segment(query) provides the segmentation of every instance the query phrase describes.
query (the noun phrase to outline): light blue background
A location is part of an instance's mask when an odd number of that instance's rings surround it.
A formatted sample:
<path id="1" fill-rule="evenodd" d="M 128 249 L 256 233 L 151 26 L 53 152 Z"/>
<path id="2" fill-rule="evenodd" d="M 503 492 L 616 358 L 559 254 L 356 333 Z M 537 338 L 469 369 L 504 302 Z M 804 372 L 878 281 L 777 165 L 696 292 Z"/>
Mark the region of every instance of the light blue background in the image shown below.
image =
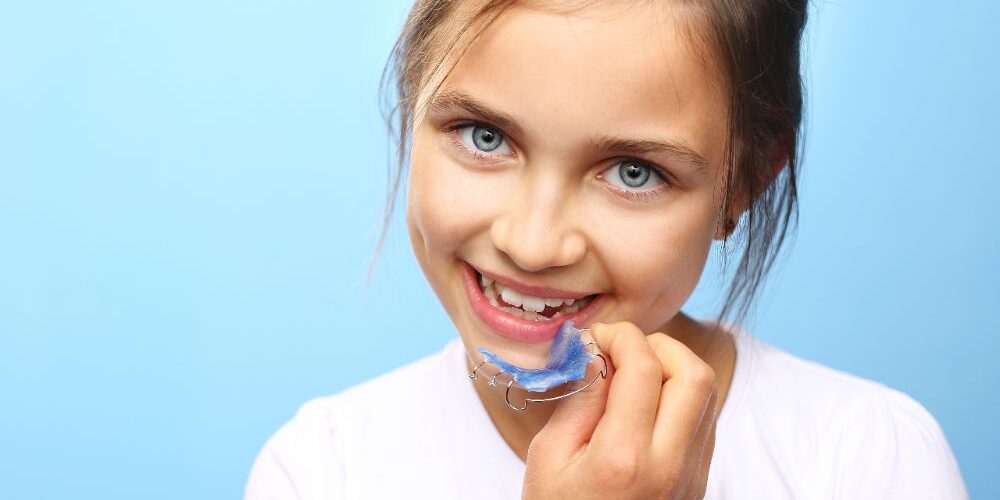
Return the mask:
<path id="1" fill-rule="evenodd" d="M 309 397 L 336 391 L 439 349 L 455 333 L 410 255 L 402 224 L 397 224 L 368 292 L 363 287 L 384 190 L 387 143 L 377 107 L 377 78 L 409 2 L 227 1 L 5 1 L 0 6 L 0 492 L 2 498 L 239 498 L 252 460 L 265 439 Z M 920 401 L 937 417 L 951 442 L 974 498 L 1000 498 L 994 451 L 1000 448 L 1000 397 L 997 224 L 1000 171 L 995 149 L 1000 126 L 998 6 L 985 0 L 959 2 L 842 0 L 815 4 L 806 46 L 809 82 L 807 152 L 802 183 L 802 224 L 797 241 L 765 293 L 751 332 L 798 355 L 900 388 Z M 693 310 L 709 313 L 716 273 L 709 269 Z"/>

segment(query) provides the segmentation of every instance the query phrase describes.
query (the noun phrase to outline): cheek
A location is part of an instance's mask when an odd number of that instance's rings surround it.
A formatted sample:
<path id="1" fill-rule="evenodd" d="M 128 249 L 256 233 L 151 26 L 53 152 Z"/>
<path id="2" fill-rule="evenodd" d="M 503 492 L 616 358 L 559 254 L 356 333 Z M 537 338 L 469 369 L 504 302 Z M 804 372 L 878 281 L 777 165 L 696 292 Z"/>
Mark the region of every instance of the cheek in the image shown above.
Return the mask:
<path id="1" fill-rule="evenodd" d="M 489 226 L 492 201 L 497 198 L 498 193 L 481 185 L 484 181 L 443 153 L 433 135 L 419 130 L 414 136 L 411 154 L 408 193 L 407 221 L 414 247 L 419 259 L 421 252 L 428 254 L 456 253 L 464 241 Z"/>
<path id="2" fill-rule="evenodd" d="M 696 287 L 706 262 L 711 245 L 715 214 L 710 192 L 706 194 L 685 193 L 663 210 L 642 215 L 595 218 L 595 231 L 599 231 L 599 252 L 622 307 L 621 315 L 628 318 L 646 331 L 655 330 L 678 311 Z"/>

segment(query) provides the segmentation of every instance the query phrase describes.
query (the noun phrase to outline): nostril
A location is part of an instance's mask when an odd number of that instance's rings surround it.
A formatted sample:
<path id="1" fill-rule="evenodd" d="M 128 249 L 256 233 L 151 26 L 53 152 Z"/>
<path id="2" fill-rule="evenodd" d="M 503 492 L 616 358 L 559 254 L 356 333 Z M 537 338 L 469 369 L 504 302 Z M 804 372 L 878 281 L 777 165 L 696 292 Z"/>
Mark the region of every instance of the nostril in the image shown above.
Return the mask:
<path id="1" fill-rule="evenodd" d="M 566 221 L 550 218 L 533 216 L 525 211 L 522 218 L 514 219 L 508 214 L 495 220 L 490 227 L 490 236 L 496 249 L 505 254 L 513 264 L 526 271 L 537 272 L 548 268 L 568 266 L 582 259 L 586 251 L 586 241 L 577 231 L 568 230 L 562 224 Z"/>

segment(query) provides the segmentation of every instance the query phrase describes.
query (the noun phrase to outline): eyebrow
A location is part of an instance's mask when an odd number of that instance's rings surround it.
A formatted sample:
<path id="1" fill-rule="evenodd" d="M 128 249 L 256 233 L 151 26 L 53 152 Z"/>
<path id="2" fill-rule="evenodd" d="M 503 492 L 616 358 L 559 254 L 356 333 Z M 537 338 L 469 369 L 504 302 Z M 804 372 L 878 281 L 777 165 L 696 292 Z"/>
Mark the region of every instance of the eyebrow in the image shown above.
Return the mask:
<path id="1" fill-rule="evenodd" d="M 478 116 L 485 121 L 517 135 L 523 135 L 522 130 L 511 116 L 502 112 L 493 109 L 465 93 L 453 90 L 446 90 L 435 96 L 429 105 L 429 114 L 439 114 L 451 109 L 460 108 Z"/>
<path id="2" fill-rule="evenodd" d="M 677 158 L 683 163 L 693 168 L 697 174 L 704 175 L 709 173 L 709 165 L 704 156 L 692 148 L 681 142 L 672 141 L 638 140 L 610 137 L 602 137 L 592 141 L 593 146 L 597 149 L 602 150 L 621 152 L 632 155 L 640 156 L 652 154 L 664 154 Z"/>
<path id="3" fill-rule="evenodd" d="M 671 156 L 694 169 L 695 173 L 703 175 L 709 173 L 709 164 L 703 155 L 682 142 L 676 141 L 640 140 L 608 136 L 602 136 L 589 140 L 594 149 L 638 156 L 654 154 L 663 154 Z M 446 90 L 436 95 L 429 104 L 428 113 L 433 114 L 440 114 L 455 108 L 463 109 L 490 123 L 516 135 L 523 135 L 522 130 L 510 115 L 491 108 L 468 94 L 454 90 Z"/>

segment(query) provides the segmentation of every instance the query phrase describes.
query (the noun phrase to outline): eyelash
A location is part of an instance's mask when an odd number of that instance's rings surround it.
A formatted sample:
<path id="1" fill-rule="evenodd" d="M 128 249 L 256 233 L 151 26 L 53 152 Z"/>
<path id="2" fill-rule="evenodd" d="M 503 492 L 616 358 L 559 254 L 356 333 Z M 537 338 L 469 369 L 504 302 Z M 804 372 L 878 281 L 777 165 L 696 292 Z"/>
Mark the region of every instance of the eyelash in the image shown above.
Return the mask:
<path id="1" fill-rule="evenodd" d="M 601 172 L 598 176 L 609 188 L 618 194 L 629 199 L 636 202 L 648 202 L 674 187 L 674 183 L 670 176 L 664 169 L 653 163 L 638 158 L 630 157 L 623 157 L 617 159 Z M 663 183 L 663 187 L 648 190 L 638 191 L 632 191 L 620 189 L 604 179 L 603 178 L 603 172 L 617 165 L 629 161 L 634 161 L 647 166 L 652 170 L 653 175 L 658 176 Z"/>
<path id="2" fill-rule="evenodd" d="M 618 159 L 607 168 L 609 168 L 626 161 L 636 161 L 645 165 L 652 169 L 654 175 L 658 176 L 664 184 L 665 188 L 641 191 L 633 191 L 623 190 L 612 185 L 603 179 L 602 175 L 605 169 L 598 176 L 608 187 L 616 193 L 634 202 L 647 202 L 660 195 L 665 191 L 672 189 L 674 184 L 669 174 L 656 164 L 635 157 L 623 157 Z M 501 134 L 506 142 L 509 138 L 502 130 L 490 124 L 478 121 L 467 121 L 445 127 L 452 142 L 466 154 L 478 159 L 491 160 L 496 160 L 498 156 L 474 150 L 465 145 L 458 136 L 458 131 L 467 127 L 482 127 L 491 129 Z"/>
<path id="3" fill-rule="evenodd" d="M 499 128 L 483 122 L 475 121 L 468 121 L 451 125 L 446 128 L 452 142 L 467 155 L 480 159 L 496 161 L 500 157 L 472 149 L 465 145 L 458 136 L 458 130 L 469 127 L 479 127 L 488 128 L 501 134 L 506 142 L 509 137 Z"/>

